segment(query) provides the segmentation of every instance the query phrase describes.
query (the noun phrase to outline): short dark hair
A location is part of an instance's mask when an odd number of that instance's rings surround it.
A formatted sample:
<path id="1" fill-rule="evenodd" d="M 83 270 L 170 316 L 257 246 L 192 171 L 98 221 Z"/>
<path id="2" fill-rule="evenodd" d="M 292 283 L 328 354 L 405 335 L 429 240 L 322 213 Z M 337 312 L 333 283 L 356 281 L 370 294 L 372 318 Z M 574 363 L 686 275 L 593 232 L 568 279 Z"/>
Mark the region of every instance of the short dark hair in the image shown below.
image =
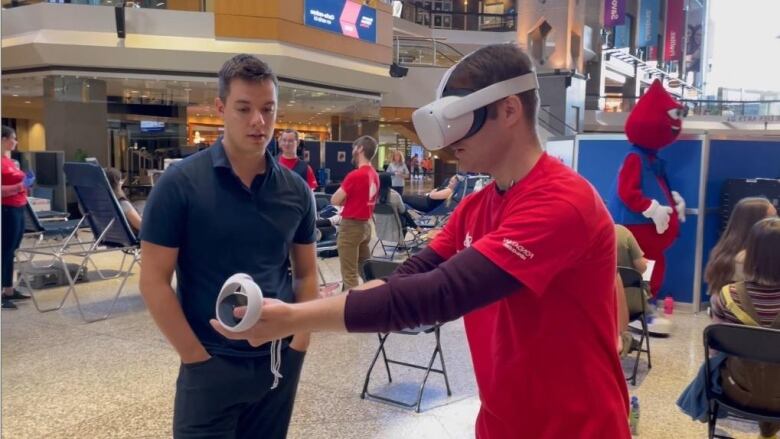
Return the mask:
<path id="1" fill-rule="evenodd" d="M 746 280 L 755 282 L 763 286 L 780 286 L 780 218 L 770 217 L 757 222 L 752 228 L 748 237 L 745 250 L 744 273 Z"/>
<path id="2" fill-rule="evenodd" d="M 5 125 L 2 125 L 2 138 L 9 138 L 13 135 L 15 134 L 15 130 L 12 128 Z"/>
<path id="3" fill-rule="evenodd" d="M 370 136 L 366 135 L 360 137 L 353 142 L 353 145 L 357 146 L 361 146 L 363 149 L 363 153 L 367 160 L 372 160 L 376 153 L 378 146 L 377 140 Z"/>
<path id="4" fill-rule="evenodd" d="M 529 73 L 535 72 L 534 64 L 530 57 L 517 46 L 513 44 L 495 44 L 483 47 L 462 59 L 450 76 L 447 86 L 452 87 L 477 91 L 499 82 Z M 522 104 L 524 113 L 529 124 L 536 126 L 539 102 L 538 91 L 534 89 L 517 94 Z M 490 104 L 488 108 L 488 117 L 495 117 L 495 105 Z"/>
<path id="5" fill-rule="evenodd" d="M 285 129 L 284 129 L 280 135 L 280 138 L 282 134 L 293 133 L 295 136 L 295 140 L 298 141 L 300 137 L 298 131 L 294 129 L 289 128 Z"/>
<path id="6" fill-rule="evenodd" d="M 219 98 L 225 103 L 230 91 L 230 84 L 233 79 L 240 79 L 248 82 L 257 83 L 270 80 L 278 88 L 278 80 L 276 76 L 268 65 L 257 57 L 247 54 L 239 54 L 226 61 L 223 65 L 219 72 Z"/>

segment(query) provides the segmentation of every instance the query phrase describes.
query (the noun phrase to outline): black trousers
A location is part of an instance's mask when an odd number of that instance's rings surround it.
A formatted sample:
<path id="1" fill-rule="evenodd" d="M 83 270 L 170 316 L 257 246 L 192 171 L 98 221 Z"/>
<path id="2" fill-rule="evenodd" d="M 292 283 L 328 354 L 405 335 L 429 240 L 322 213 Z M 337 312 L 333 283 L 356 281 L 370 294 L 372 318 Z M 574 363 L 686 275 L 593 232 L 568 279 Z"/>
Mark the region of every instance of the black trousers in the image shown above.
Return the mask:
<path id="1" fill-rule="evenodd" d="M 428 196 L 424 195 L 407 195 L 403 197 L 404 203 L 416 210 L 425 213 L 429 212 L 444 202 L 444 200 L 431 200 Z"/>
<path id="2" fill-rule="evenodd" d="M 24 211 L 25 207 L 2 206 L 2 287 L 4 288 L 13 286 L 13 268 L 15 251 L 19 248 L 24 234 Z"/>
<path id="3" fill-rule="evenodd" d="M 399 193 L 399 195 L 403 195 L 404 190 L 404 186 L 392 186 L 392 190 L 393 189 Z"/>
<path id="4" fill-rule="evenodd" d="M 283 376 L 276 389 L 270 390 L 273 380 L 269 356 L 253 358 L 214 356 L 205 362 L 186 365 L 181 365 L 177 381 L 174 408 L 173 431 L 174 438 L 253 438 L 282 439 L 286 437 L 305 353 L 288 348 L 282 351 L 280 372 Z"/>

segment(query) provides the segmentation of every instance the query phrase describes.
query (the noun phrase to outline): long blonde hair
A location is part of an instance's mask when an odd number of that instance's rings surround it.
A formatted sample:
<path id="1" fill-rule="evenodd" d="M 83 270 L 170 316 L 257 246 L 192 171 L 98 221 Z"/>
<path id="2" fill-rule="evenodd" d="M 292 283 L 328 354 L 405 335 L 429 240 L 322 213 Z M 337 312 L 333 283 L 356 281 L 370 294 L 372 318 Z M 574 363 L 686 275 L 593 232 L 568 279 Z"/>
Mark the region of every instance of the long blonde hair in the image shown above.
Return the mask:
<path id="1" fill-rule="evenodd" d="M 393 149 L 390 156 L 391 158 L 391 163 L 399 164 L 403 164 L 404 162 L 403 154 L 397 149 Z M 399 157 L 398 161 L 395 157 Z"/>

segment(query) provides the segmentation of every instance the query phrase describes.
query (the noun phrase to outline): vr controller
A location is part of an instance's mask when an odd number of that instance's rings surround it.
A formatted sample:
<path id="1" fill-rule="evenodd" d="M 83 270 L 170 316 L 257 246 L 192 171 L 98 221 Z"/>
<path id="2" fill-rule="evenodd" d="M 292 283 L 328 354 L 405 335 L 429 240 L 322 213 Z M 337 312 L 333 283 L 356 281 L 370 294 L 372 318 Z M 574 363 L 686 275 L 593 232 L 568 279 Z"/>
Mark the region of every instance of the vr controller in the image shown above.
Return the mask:
<path id="1" fill-rule="evenodd" d="M 249 329 L 259 321 L 261 313 L 263 300 L 263 295 L 261 289 L 248 274 L 239 273 L 232 276 L 226 280 L 221 289 L 216 302 L 216 316 L 221 325 L 227 330 L 233 332 L 241 332 Z M 246 312 L 243 318 L 239 318 L 235 317 L 234 312 L 235 308 L 240 306 L 246 306 Z"/>

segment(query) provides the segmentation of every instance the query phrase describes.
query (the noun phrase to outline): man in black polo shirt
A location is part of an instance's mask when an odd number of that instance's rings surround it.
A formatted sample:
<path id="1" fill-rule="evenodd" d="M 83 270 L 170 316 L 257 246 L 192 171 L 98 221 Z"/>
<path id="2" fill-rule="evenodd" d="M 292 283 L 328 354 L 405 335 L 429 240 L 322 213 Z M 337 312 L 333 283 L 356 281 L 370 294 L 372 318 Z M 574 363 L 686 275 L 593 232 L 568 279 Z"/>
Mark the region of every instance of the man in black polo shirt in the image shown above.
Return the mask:
<path id="1" fill-rule="evenodd" d="M 283 438 L 287 432 L 300 371 L 309 336 L 302 333 L 284 340 L 280 371 L 283 377 L 276 388 L 271 390 L 273 379 L 268 344 L 254 348 L 244 341 L 228 341 L 209 327 L 219 290 L 226 279 L 235 273 L 249 273 L 267 297 L 274 297 L 287 302 L 298 302 L 316 298 L 315 211 L 311 194 L 304 181 L 274 160 L 266 148 L 272 136 L 277 107 L 277 79 L 266 64 L 251 55 L 237 55 L 225 63 L 219 74 L 219 94 L 215 106 L 224 120 L 224 135 L 211 147 L 169 168 L 155 187 L 147 203 L 141 236 L 143 257 L 140 288 L 154 321 L 179 354 L 181 361 L 175 396 L 173 431 L 176 438 L 202 437 Z M 177 292 L 170 287 L 174 267 L 177 275 Z"/>

